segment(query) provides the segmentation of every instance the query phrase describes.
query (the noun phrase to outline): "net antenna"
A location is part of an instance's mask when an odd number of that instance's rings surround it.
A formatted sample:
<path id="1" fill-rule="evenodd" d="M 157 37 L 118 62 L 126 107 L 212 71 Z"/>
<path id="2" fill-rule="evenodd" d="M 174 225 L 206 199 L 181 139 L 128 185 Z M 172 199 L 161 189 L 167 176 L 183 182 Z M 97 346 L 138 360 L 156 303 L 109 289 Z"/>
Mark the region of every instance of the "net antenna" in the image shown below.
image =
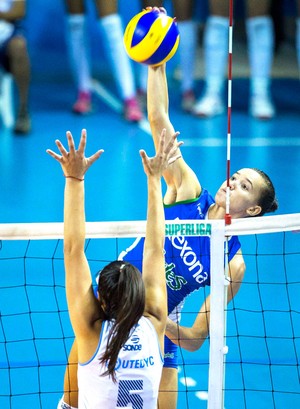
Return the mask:
<path id="1" fill-rule="evenodd" d="M 231 224 L 230 204 L 230 196 L 231 152 L 231 127 L 232 105 L 232 60 L 233 38 L 233 0 L 229 0 L 229 20 L 228 43 L 228 96 L 227 119 L 227 148 L 226 185 L 226 202 L 225 225 L 227 226 Z M 226 315 L 228 288 L 230 284 L 229 269 L 229 237 L 227 234 L 225 242 L 225 259 L 224 288 L 224 334 L 223 357 L 224 355 L 223 378 L 222 409 L 224 408 L 224 403 L 225 399 L 224 395 L 225 387 L 225 360 L 228 349 L 226 343 L 227 313 Z"/>
<path id="2" fill-rule="evenodd" d="M 227 135 L 227 172 L 226 179 L 227 183 L 226 190 L 226 204 L 225 225 L 231 225 L 230 202 L 230 175 L 231 171 L 230 167 L 231 161 L 231 125 L 232 103 L 232 60 L 233 38 L 233 0 L 229 0 L 229 21 L 228 44 L 228 110 L 227 117 L 228 128 Z M 224 284 L 225 282 L 224 291 L 224 309 L 226 312 L 227 304 L 227 300 L 228 288 L 230 283 L 229 270 L 229 247 L 228 243 L 229 239 L 229 236 L 226 236 L 225 247 L 225 265 Z M 225 345 L 226 341 L 226 335 L 227 315 L 228 314 L 224 313 L 224 344 L 223 351 L 224 355 L 223 392 L 225 389 L 225 358 L 229 348 Z M 223 402 L 222 409 L 224 406 L 224 391 L 223 394 Z"/>
<path id="3" fill-rule="evenodd" d="M 233 0 L 229 0 L 229 37 L 228 42 L 229 46 L 228 53 L 228 98 L 227 121 L 227 164 L 226 179 L 227 183 L 226 190 L 226 205 L 225 224 L 227 225 L 231 224 L 230 205 L 230 173 L 231 151 L 231 124 L 232 102 L 232 57 L 233 23 Z"/>
<path id="4" fill-rule="evenodd" d="M 218 310 L 218 315 L 223 318 L 223 323 L 221 327 L 223 331 L 223 340 L 215 341 L 215 335 L 211 334 L 213 344 L 215 344 L 220 353 L 219 360 L 219 366 L 217 362 L 218 358 L 214 354 L 214 348 L 210 349 L 209 391 L 208 409 L 223 409 L 225 399 L 224 395 L 225 387 L 225 359 L 228 349 L 226 342 L 227 313 L 226 315 L 228 288 L 230 284 L 229 269 L 229 263 L 228 259 L 229 255 L 229 236 L 225 235 L 225 264 L 224 279 L 222 283 L 222 277 L 212 280 L 212 287 L 215 288 L 211 291 L 212 305 L 214 304 L 213 299 L 218 297 L 223 303 L 223 311 Z M 229 20 L 228 43 L 228 95 L 227 118 L 227 149 L 226 172 L 226 195 L 225 226 L 231 225 L 230 202 L 230 184 L 231 144 L 231 126 L 232 104 L 232 60 L 233 26 L 233 0 L 229 0 Z M 210 327 L 212 328 L 214 316 L 213 306 L 211 313 L 211 318 Z M 219 379 L 219 385 L 216 384 L 213 378 Z"/>

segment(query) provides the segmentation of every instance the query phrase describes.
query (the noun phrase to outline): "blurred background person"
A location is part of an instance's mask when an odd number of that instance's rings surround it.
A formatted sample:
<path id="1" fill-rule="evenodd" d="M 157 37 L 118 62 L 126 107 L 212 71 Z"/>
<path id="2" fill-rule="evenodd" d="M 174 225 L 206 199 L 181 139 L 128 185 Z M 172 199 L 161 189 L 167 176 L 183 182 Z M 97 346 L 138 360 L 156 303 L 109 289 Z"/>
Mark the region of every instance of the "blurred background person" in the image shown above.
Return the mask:
<path id="1" fill-rule="evenodd" d="M 197 24 L 193 18 L 195 10 L 194 9 L 195 4 L 194 0 L 172 0 L 174 11 L 174 16 L 176 17 L 180 34 L 180 45 L 178 50 L 180 62 L 181 80 L 181 105 L 183 110 L 189 112 L 191 111 L 195 103 L 194 86 L 194 81 L 196 57 L 196 53 L 198 37 Z"/>
<path id="2" fill-rule="evenodd" d="M 12 74 L 15 83 L 17 88 L 18 96 L 18 104 L 16 121 L 14 127 L 15 134 L 26 134 L 30 132 L 31 128 L 31 121 L 29 113 L 28 103 L 30 80 L 30 61 L 28 53 L 27 46 L 23 24 L 26 12 L 26 0 L 1 0 L 0 5 L 0 64 L 2 69 Z"/>
<path id="3" fill-rule="evenodd" d="M 297 9 L 296 28 L 296 45 L 297 55 L 299 74 L 299 80 L 300 78 L 300 0 L 297 0 Z"/>
<path id="4" fill-rule="evenodd" d="M 274 117 L 275 113 L 275 109 L 270 90 L 271 77 L 274 49 L 274 31 L 273 22 L 270 14 L 271 4 L 271 0 L 245 0 L 246 14 L 246 28 L 248 44 L 248 51 L 250 70 L 250 91 L 249 114 L 258 119 L 270 119 Z M 224 90 L 225 69 L 227 68 L 228 54 L 229 4 L 228 0 L 209 0 L 210 11 L 210 15 L 207 20 L 204 32 L 205 85 L 204 93 L 195 105 L 193 109 L 194 114 L 201 117 L 212 117 L 223 113 L 225 109 L 223 92 Z"/>
<path id="5" fill-rule="evenodd" d="M 147 90 L 148 68 L 148 66 L 146 65 L 141 64 L 137 64 L 137 69 L 138 77 L 137 75 L 138 87 L 138 92 L 139 100 L 143 108 L 146 108 L 146 102 L 147 96 L 146 98 Z M 163 0 L 144 0 L 140 1 L 140 7 L 141 5 L 139 12 L 148 7 L 162 7 L 163 5 Z"/>
<path id="6" fill-rule="evenodd" d="M 95 0 L 94 2 L 96 7 L 98 23 L 103 40 L 103 44 L 109 60 L 119 93 L 124 105 L 124 116 L 126 120 L 133 122 L 141 120 L 143 116 L 136 94 L 135 81 L 132 66 L 123 46 L 123 36 L 124 30 L 121 18 L 118 12 L 117 0 L 104 1 L 106 0 Z M 80 114 L 89 114 L 92 110 L 92 80 L 87 41 L 86 40 L 87 29 L 86 6 L 83 0 L 65 0 L 67 16 L 68 40 L 72 62 L 72 66 L 78 89 L 77 99 L 73 106 L 73 112 Z"/>
<path id="7" fill-rule="evenodd" d="M 197 38 L 197 24 L 194 20 L 194 8 L 195 4 L 194 0 L 172 0 L 172 10 L 168 9 L 167 14 L 176 18 L 180 35 L 180 42 L 178 50 L 180 64 L 181 78 L 181 105 L 183 110 L 190 112 L 192 109 L 195 102 L 194 87 L 194 78 L 196 58 Z M 140 71 L 139 94 L 145 98 L 147 86 L 147 78 L 148 72 L 146 66 L 141 66 Z M 153 1 L 149 0 L 145 0 L 141 2 L 143 8 L 150 7 L 160 7 L 167 6 L 163 0 L 157 0 Z"/>

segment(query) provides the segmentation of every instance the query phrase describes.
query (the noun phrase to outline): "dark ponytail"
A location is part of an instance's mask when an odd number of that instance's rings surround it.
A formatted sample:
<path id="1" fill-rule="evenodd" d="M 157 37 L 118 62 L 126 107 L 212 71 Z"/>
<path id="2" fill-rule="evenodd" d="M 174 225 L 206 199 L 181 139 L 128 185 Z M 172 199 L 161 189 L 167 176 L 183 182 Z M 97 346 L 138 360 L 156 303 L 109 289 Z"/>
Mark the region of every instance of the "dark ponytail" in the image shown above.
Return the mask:
<path id="1" fill-rule="evenodd" d="M 107 265 L 101 272 L 98 284 L 98 290 L 106 319 L 113 322 L 109 336 L 106 350 L 99 361 L 106 364 L 108 370 L 103 374 L 112 376 L 113 381 L 115 381 L 115 368 L 119 352 L 127 341 L 133 329 L 143 314 L 145 307 L 145 290 L 140 271 L 130 263 L 121 261 L 115 261 Z"/>
<path id="2" fill-rule="evenodd" d="M 258 205 L 261 206 L 262 210 L 260 214 L 257 216 L 262 216 L 266 213 L 268 213 L 275 212 L 278 208 L 279 205 L 276 197 L 275 190 L 274 186 L 271 180 L 267 174 L 261 170 L 254 168 L 253 168 L 263 179 L 265 183 L 265 185 L 262 189 L 260 197 L 258 201 Z"/>

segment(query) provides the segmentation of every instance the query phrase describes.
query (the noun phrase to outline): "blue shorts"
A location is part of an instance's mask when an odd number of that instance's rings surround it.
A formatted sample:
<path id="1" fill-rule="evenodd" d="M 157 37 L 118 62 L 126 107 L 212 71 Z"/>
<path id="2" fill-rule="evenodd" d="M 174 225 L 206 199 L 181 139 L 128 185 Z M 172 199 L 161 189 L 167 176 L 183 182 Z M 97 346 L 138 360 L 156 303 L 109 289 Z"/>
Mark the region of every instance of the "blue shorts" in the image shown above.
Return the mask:
<path id="1" fill-rule="evenodd" d="M 10 72 L 9 57 L 8 59 L 7 51 L 7 47 L 12 38 L 18 36 L 24 37 L 24 30 L 21 20 L 14 22 L 15 26 L 15 27 L 13 32 L 9 38 L 0 46 L 0 65 L 8 72 Z"/>
<path id="2" fill-rule="evenodd" d="M 167 368 L 173 368 L 177 369 L 178 367 L 178 346 L 173 343 L 169 338 L 165 337 L 164 348 L 165 348 L 164 353 L 164 364 L 163 366 Z"/>

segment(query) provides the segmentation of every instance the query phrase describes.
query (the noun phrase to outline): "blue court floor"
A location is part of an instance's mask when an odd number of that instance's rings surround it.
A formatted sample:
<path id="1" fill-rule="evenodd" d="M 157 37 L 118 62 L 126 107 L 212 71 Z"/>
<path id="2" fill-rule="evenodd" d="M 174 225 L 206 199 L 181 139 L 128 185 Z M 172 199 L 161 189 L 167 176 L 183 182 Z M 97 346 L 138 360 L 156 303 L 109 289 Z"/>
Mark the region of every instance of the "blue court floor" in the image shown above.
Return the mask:
<path id="1" fill-rule="evenodd" d="M 146 120 L 138 124 L 130 124 L 124 121 L 120 112 L 120 104 L 109 82 L 102 84 L 112 98 L 109 103 L 97 87 L 94 96 L 94 113 L 86 117 L 75 116 L 69 111 L 75 94 L 71 81 L 39 81 L 32 83 L 31 101 L 33 129 L 30 135 L 21 137 L 13 135 L 10 130 L 0 128 L 0 223 L 49 222 L 62 222 L 64 180 L 60 168 L 45 152 L 47 148 L 55 149 L 54 140 L 58 138 L 64 140 L 66 131 L 71 130 L 77 142 L 82 128 L 88 131 L 87 155 L 102 147 L 106 153 L 89 172 L 86 179 L 86 212 L 88 221 L 144 220 L 146 213 L 146 186 L 138 152 L 141 147 L 151 154 L 153 147 Z M 227 397 L 225 403 L 226 409 L 295 409 L 300 407 L 299 365 L 300 355 L 299 261 L 300 235 L 290 233 L 285 240 L 280 236 L 260 240 L 259 245 L 247 239 L 244 246 L 249 252 L 249 263 L 245 285 L 236 298 L 236 313 L 230 306 L 228 317 L 228 334 L 232 352 L 226 359 L 229 363 L 226 378 Z M 55 408 L 61 392 L 65 359 L 72 337 L 64 299 L 61 243 L 20 243 L 3 243 L 0 252 L 0 285 L 10 289 L 0 290 L 0 314 L 4 316 L 0 330 L 0 409 Z M 233 94 L 231 171 L 244 167 L 261 168 L 270 175 L 275 185 L 280 206 L 277 214 L 300 213 L 300 82 L 296 79 L 274 79 L 273 92 L 278 114 L 273 121 L 261 122 L 248 117 L 248 79 L 236 79 L 233 83 Z M 184 143 L 182 151 L 186 160 L 196 172 L 203 186 L 214 193 L 226 177 L 226 157 L 227 115 L 204 121 L 185 114 L 180 110 L 179 85 L 170 72 L 170 116 Z M 208 342 L 199 352 L 183 354 L 184 363 L 180 371 L 178 408 L 207 408 Z M 196 293 L 187 302 L 188 311 L 196 312 L 204 295 Z M 281 257 L 283 239 L 286 252 L 291 253 L 288 262 Z M 6 350 L 4 340 L 24 339 L 21 343 L 11 342 Z M 67 337 L 62 345 L 55 333 Z M 257 248 L 261 257 L 258 264 L 254 255 Z M 62 311 L 60 318 L 51 311 L 58 308 Z M 25 281 L 28 286 L 28 293 L 20 286 Z M 29 304 L 35 314 L 26 313 Z M 203 84 L 199 80 L 197 92 L 201 91 Z M 44 391 L 40 394 L 34 393 L 37 387 Z M 193 318 L 186 315 L 186 322 L 190 323 Z M 38 369 L 33 367 L 38 356 Z M 14 398 L 8 398 L 9 393 L 16 394 Z M 262 309 L 267 310 L 266 315 L 261 314 Z M 6 367 L 9 355 L 10 368 Z M 256 285 L 259 280 L 262 287 Z"/>

